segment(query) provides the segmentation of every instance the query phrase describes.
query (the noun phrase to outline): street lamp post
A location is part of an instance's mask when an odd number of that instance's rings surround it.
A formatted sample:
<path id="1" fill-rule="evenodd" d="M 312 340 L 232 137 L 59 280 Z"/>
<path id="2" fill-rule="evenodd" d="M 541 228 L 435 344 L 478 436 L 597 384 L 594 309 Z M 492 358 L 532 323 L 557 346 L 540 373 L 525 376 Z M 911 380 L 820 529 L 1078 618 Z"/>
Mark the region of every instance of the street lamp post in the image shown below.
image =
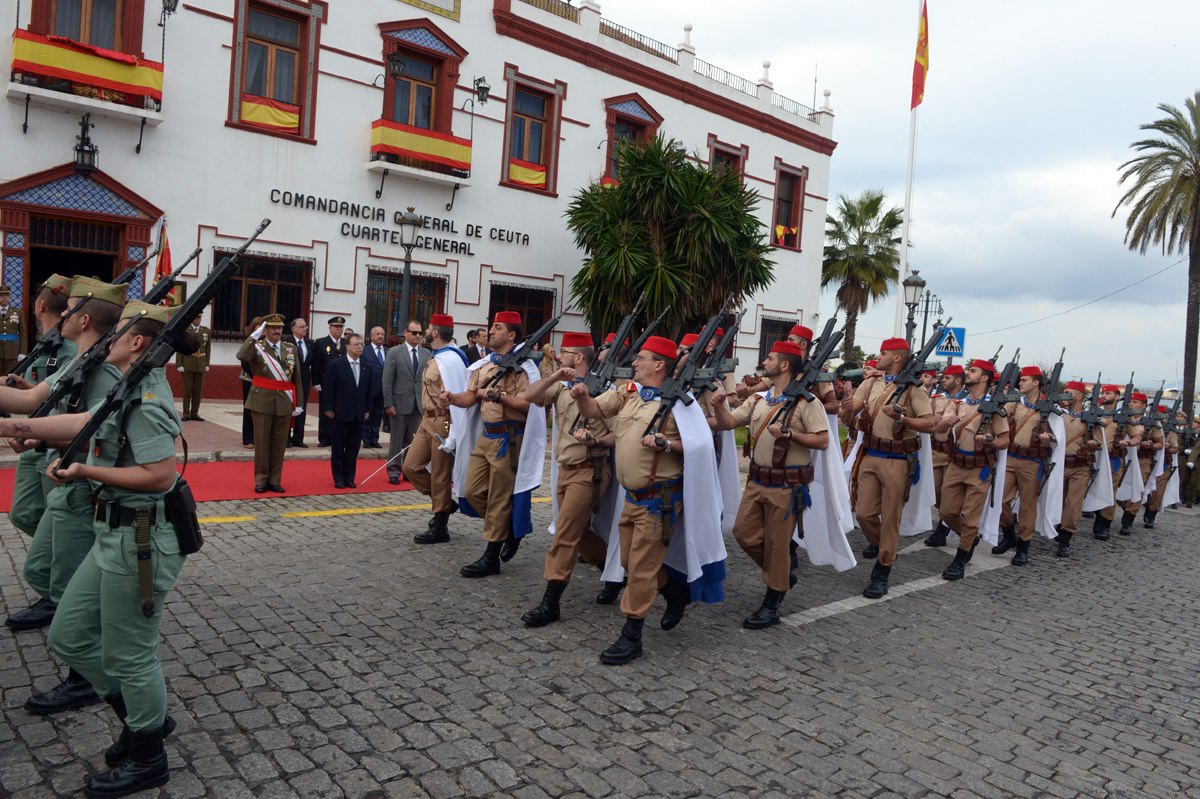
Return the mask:
<path id="1" fill-rule="evenodd" d="M 922 321 L 922 334 L 921 347 L 925 346 L 928 326 L 928 318 L 931 312 L 935 312 L 939 321 L 943 312 L 940 296 L 933 295 L 929 289 L 926 289 L 922 305 L 923 320 Z M 935 331 L 938 326 L 935 322 Z"/>
<path id="2" fill-rule="evenodd" d="M 423 226 L 424 220 L 422 216 L 416 213 L 414 207 L 409 207 L 399 220 L 401 231 L 401 243 L 405 252 L 401 296 L 401 308 L 404 315 L 399 324 L 406 325 L 412 317 L 411 306 L 411 263 L 412 251 L 416 244 L 418 233 Z"/>
<path id="3" fill-rule="evenodd" d="M 919 277 L 918 270 L 912 270 L 911 274 L 902 281 L 904 302 L 908 309 L 908 314 L 906 328 L 906 339 L 911 349 L 915 327 L 915 310 L 921 299 L 922 290 L 926 287 L 926 281 Z"/>

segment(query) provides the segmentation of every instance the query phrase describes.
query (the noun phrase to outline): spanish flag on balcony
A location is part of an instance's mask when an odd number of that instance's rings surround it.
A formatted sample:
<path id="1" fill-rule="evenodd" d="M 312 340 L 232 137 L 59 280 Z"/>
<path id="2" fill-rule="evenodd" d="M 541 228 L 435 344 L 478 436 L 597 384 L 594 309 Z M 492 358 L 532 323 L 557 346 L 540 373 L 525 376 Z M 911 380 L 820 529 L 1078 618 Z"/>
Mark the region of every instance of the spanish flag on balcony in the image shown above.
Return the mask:
<path id="1" fill-rule="evenodd" d="M 508 181 L 513 184 L 540 189 L 545 189 L 547 184 L 547 170 L 546 166 L 510 157 L 508 169 Z"/>
<path id="2" fill-rule="evenodd" d="M 240 118 L 242 122 L 282 132 L 293 133 L 299 131 L 300 107 L 282 102 L 247 94 L 242 96 L 240 111 Z"/>
<path id="3" fill-rule="evenodd" d="M 470 171 L 471 164 L 472 144 L 466 139 L 382 119 L 372 122 L 371 153 L 383 153 L 422 160 L 459 170 Z"/>
<path id="4" fill-rule="evenodd" d="M 58 36 L 48 36 L 18 29 L 13 32 L 14 41 L 12 71 L 61 79 L 96 88 L 148 97 L 162 101 L 163 67 L 161 63 L 138 58 L 128 54 L 83 44 Z"/>

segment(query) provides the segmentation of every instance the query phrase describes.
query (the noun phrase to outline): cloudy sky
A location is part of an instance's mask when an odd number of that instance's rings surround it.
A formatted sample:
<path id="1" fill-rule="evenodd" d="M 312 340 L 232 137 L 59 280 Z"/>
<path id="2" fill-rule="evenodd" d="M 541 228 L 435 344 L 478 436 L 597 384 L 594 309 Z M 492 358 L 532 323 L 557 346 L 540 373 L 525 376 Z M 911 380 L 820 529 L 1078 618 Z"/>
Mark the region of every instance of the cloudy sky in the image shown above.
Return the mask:
<path id="1" fill-rule="evenodd" d="M 1120 195 L 1117 167 L 1131 156 L 1130 143 L 1142 137 L 1138 125 L 1161 117 L 1157 103 L 1183 104 L 1200 86 L 1200 59 L 1193 40 L 1200 27 L 1200 1 L 1166 0 L 1147 6 L 1112 0 L 929 0 L 930 74 L 919 114 L 910 261 L 967 333 L 967 354 L 988 358 L 1000 344 L 1022 348 L 1022 361 L 1051 364 L 1064 345 L 1068 350 L 1064 373 L 1092 379 L 1099 370 L 1121 383 L 1136 369 L 1139 384 L 1181 380 L 1187 261 L 1110 298 L 1045 322 L 1028 323 L 1098 298 L 1179 262 L 1184 255 L 1132 254 L 1124 244 L 1124 213 L 1110 217 Z M 897 206 L 903 204 L 912 64 L 919 12 L 917 0 L 744 0 L 736 5 L 678 0 L 600 0 L 605 17 L 671 45 L 681 41 L 683 23 L 691 22 L 698 57 L 754 80 L 768 58 L 776 91 L 811 105 L 815 64 L 819 90 L 829 89 L 836 120 L 830 199 L 882 187 Z M 895 297 L 872 309 L 859 323 L 860 341 L 867 350 L 892 333 Z M 827 294 L 822 314 L 835 307 Z"/>

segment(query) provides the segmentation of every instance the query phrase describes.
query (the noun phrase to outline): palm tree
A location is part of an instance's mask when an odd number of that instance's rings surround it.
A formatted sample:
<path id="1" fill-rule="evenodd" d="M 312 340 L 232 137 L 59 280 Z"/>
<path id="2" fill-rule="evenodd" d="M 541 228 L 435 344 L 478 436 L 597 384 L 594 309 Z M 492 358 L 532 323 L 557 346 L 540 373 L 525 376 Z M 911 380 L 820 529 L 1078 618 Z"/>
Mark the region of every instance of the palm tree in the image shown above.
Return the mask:
<path id="1" fill-rule="evenodd" d="M 1125 241 L 1131 250 L 1144 255 L 1150 246 L 1161 247 L 1164 255 L 1187 251 L 1189 260 L 1184 349 L 1183 403 L 1187 417 L 1192 418 L 1195 390 L 1198 339 L 1200 335 L 1200 90 L 1184 103 L 1184 111 L 1168 104 L 1159 104 L 1158 108 L 1166 117 L 1140 126 L 1141 130 L 1152 131 L 1156 137 L 1135 142 L 1130 146 L 1141 154 L 1121 165 L 1120 183 L 1133 182 L 1113 210 L 1113 217 L 1122 206 L 1129 205 Z"/>
<path id="2" fill-rule="evenodd" d="M 738 173 L 727 170 L 711 171 L 691 160 L 678 143 L 660 136 L 646 143 L 632 143 L 621 146 L 619 182 L 608 185 L 592 184 L 575 195 L 566 211 L 567 225 L 585 256 L 582 267 L 571 280 L 571 294 L 597 334 L 613 330 L 645 289 L 644 319 L 654 318 L 669 305 L 671 310 L 659 330 L 664 336 L 699 327 L 732 297 L 732 308 L 772 282 L 773 272 L 765 226 L 753 213 L 760 197 L 743 186 Z"/>
<path id="3" fill-rule="evenodd" d="M 826 221 L 826 243 L 824 248 L 821 287 L 837 286 L 836 297 L 839 308 L 847 314 L 842 357 L 847 360 L 854 347 L 857 318 L 873 302 L 886 297 L 891 287 L 899 278 L 899 232 L 903 222 L 903 210 L 897 206 L 884 210 L 886 198 L 882 190 L 867 190 L 854 200 L 839 195 L 836 215 L 828 215 Z"/>

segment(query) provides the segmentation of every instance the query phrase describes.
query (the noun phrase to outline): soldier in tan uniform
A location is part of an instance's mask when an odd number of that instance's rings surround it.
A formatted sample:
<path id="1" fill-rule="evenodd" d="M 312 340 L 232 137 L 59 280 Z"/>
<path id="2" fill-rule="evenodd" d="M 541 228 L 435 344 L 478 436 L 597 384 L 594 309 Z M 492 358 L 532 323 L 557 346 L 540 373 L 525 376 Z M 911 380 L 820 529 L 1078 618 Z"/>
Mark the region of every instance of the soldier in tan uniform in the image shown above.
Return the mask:
<path id="1" fill-rule="evenodd" d="M 1156 516 L 1161 511 L 1167 486 L 1177 466 L 1180 447 L 1180 435 L 1172 428 L 1164 436 L 1162 449 L 1158 452 L 1157 457 L 1164 459 L 1164 469 L 1157 479 L 1156 490 L 1147 499 L 1144 507 L 1143 520 L 1143 526 L 1147 529 L 1154 529 Z M 1170 412 L 1166 405 L 1159 405 L 1156 411 L 1165 419 Z M 1159 435 L 1163 437 L 1163 431 L 1161 425 L 1156 428 Z"/>
<path id="2" fill-rule="evenodd" d="M 1149 397 L 1141 392 L 1134 392 L 1130 398 L 1130 410 L 1133 420 L 1141 434 L 1137 442 L 1138 460 L 1143 485 L 1147 484 L 1153 471 L 1157 470 L 1158 459 L 1162 458 L 1165 444 L 1162 428 L 1156 423 L 1151 426 L 1143 426 L 1142 421 Z M 1132 535 L 1134 522 L 1142 503 L 1142 497 L 1136 497 L 1129 500 L 1117 502 L 1123 510 L 1119 534 L 1126 536 Z"/>
<path id="3" fill-rule="evenodd" d="M 1137 446 L 1141 436 L 1140 426 L 1130 425 L 1123 431 L 1117 432 L 1115 420 L 1107 417 L 1104 421 L 1105 438 L 1108 444 L 1108 453 L 1114 490 L 1119 486 L 1124 474 L 1124 461 L 1127 445 Z M 1098 540 L 1109 540 L 1110 528 L 1115 515 L 1117 504 L 1095 512 L 1093 527 L 1094 538 Z M 1112 415 L 1116 410 L 1121 396 L 1122 388 L 1115 384 L 1104 384 L 1101 389 L 1100 404 L 1105 413 Z"/>
<path id="4" fill-rule="evenodd" d="M 889 338 L 882 342 L 876 372 L 867 377 L 851 397 L 841 403 L 842 422 L 856 421 L 857 429 L 864 432 L 863 445 L 854 466 L 853 504 L 859 525 L 870 545 L 878 550 L 870 582 L 862 594 L 868 598 L 880 598 L 887 593 L 891 568 L 895 560 L 899 544 L 901 515 L 913 480 L 920 444 L 919 433 L 933 433 L 934 423 L 929 395 L 918 387 L 903 393 L 903 404 L 897 405 L 895 399 L 898 390 L 891 381 L 904 367 L 910 355 L 910 347 L 904 338 Z"/>
<path id="5" fill-rule="evenodd" d="M 26 352 L 26 334 L 24 317 L 22 309 L 10 305 L 11 291 L 7 286 L 0 285 L 0 374 L 7 375 L 13 371 L 21 355 Z"/>
<path id="6" fill-rule="evenodd" d="M 1063 503 L 1062 520 L 1058 526 L 1058 557 L 1067 558 L 1071 556 L 1071 540 L 1079 530 L 1079 520 L 1083 513 L 1083 501 L 1094 479 L 1107 480 L 1109 475 L 1093 474 L 1096 467 L 1096 451 L 1100 449 L 1100 441 L 1088 432 L 1088 426 L 1082 421 L 1084 399 L 1087 395 L 1087 386 L 1077 380 L 1067 383 L 1065 398 L 1058 403 L 1067 411 L 1063 418 L 1063 425 L 1066 429 L 1067 438 L 1063 444 L 1066 454 L 1066 459 L 1063 465 Z"/>
<path id="7" fill-rule="evenodd" d="M 935 419 L 944 416 L 955 398 L 959 398 L 964 389 L 965 369 L 960 365 L 954 364 L 946 367 L 941 377 L 941 389 L 931 393 L 931 406 Z M 934 481 L 937 507 L 941 508 L 944 476 L 949 460 L 949 453 L 954 447 L 948 432 L 940 432 L 936 432 L 931 436 L 932 458 L 934 470 Z M 937 526 L 924 542 L 925 546 L 938 547 L 946 545 L 949 528 L 943 520 L 939 519 Z"/>
<path id="8" fill-rule="evenodd" d="M 193 320 L 189 332 L 197 338 L 202 346 L 192 355 L 176 354 L 176 365 L 182 376 L 183 392 L 181 421 L 205 421 L 198 415 L 205 376 L 211 363 L 211 330 L 201 324 L 202 316 L 198 314 Z"/>
<path id="9" fill-rule="evenodd" d="M 765 395 L 754 394 L 732 412 L 728 410 L 723 393 L 715 394 L 713 402 L 718 428 L 726 430 L 747 425 L 752 453 L 748 478 L 734 524 L 733 533 L 740 546 L 760 568 L 767 590 L 761 606 L 742 623 L 746 629 L 762 629 L 779 623 L 779 607 L 792 582 L 789 545 L 805 508 L 811 505 L 808 486 L 814 477 L 811 450 L 826 450 L 829 442 L 827 416 L 819 400 L 799 400 L 787 418 L 780 418 L 786 398 L 782 392 L 804 366 L 804 350 L 792 341 L 781 341 L 774 344 L 763 364 L 763 373 L 770 386 Z"/>
<path id="10" fill-rule="evenodd" d="M 659 624 L 664 630 L 673 629 L 681 620 L 691 597 L 687 585 L 669 580 L 663 564 L 673 527 L 682 509 L 683 445 L 672 413 L 660 435 L 645 433 L 659 409 L 659 390 L 676 368 L 677 345 L 667 338 L 650 336 L 634 360 L 634 381 L 592 399 L 582 384 L 574 386 L 571 392 L 583 416 L 593 419 L 617 418 L 613 429 L 616 435 L 615 460 L 618 481 L 627 494 L 619 525 L 621 560 L 627 574 L 627 585 L 620 604 L 626 619 L 620 638 L 599 657 L 604 664 L 618 666 L 642 655 L 642 629 L 657 592 L 662 591 L 668 606 Z"/>
<path id="11" fill-rule="evenodd" d="M 490 362 L 470 373 L 466 390 L 459 393 L 444 392 L 438 400 L 443 408 L 451 404 L 464 409 L 479 405 L 484 430 L 471 452 L 463 496 L 484 519 L 483 534 L 486 544 L 485 553 L 476 561 L 461 568 L 462 577 L 475 578 L 499 574 L 501 561 L 506 562 L 516 554 L 519 539 L 512 537 L 512 509 L 519 457 L 529 405 L 522 395 L 529 385 L 528 374 L 521 368 L 505 376 L 492 388 L 484 388 L 500 368 L 496 363 Z M 488 349 L 501 356 L 510 352 L 521 339 L 522 327 L 519 312 L 498 311 L 488 336 Z"/>
<path id="12" fill-rule="evenodd" d="M 454 321 L 452 315 L 433 314 L 425 339 L 435 355 L 427 360 L 421 379 L 423 418 L 410 444 L 402 466 L 404 474 L 418 492 L 431 498 L 433 515 L 427 530 L 414 536 L 414 542 L 420 544 L 449 542 L 448 519 L 459 507 L 453 496 L 452 479 L 454 455 L 441 449 L 441 443 L 450 437 L 451 421 L 449 410 L 439 403 L 439 398 L 445 388 L 441 366 L 437 356 L 444 351 L 450 351 L 461 359 L 463 371 L 467 365 L 465 355 L 449 341 L 453 337 Z"/>
<path id="13" fill-rule="evenodd" d="M 253 419 L 256 493 L 264 493 L 269 490 L 278 493 L 286 491 L 281 484 L 282 467 L 289 435 L 291 419 L 301 411 L 297 403 L 302 394 L 299 356 L 293 344 L 282 340 L 284 317 L 280 314 L 269 314 L 258 329 L 249 336 L 237 352 L 237 359 L 248 363 L 253 374 L 252 383 L 245 404 Z"/>
<path id="14" fill-rule="evenodd" d="M 978 540 L 980 518 L 992 486 L 998 450 L 1007 448 L 1009 440 L 1009 427 L 1006 419 L 998 415 L 992 416 L 988 429 L 980 430 L 982 419 L 978 407 L 997 376 L 990 361 L 976 359 L 967 367 L 965 384 L 969 394 L 963 399 L 955 401 L 937 421 L 935 429 L 937 433 L 951 433 L 954 447 L 949 453 L 950 461 L 944 477 L 940 517 L 961 536 L 954 560 L 942 573 L 943 579 L 961 580 Z"/>
<path id="15" fill-rule="evenodd" d="M 555 408 L 557 477 L 556 491 L 558 506 L 554 537 L 545 560 L 546 591 L 540 604 L 520 617 L 527 627 L 540 627 L 560 619 L 560 600 L 578 559 L 603 570 L 607 553 L 606 543 L 592 529 L 592 518 L 611 479 L 609 454 L 615 443 L 615 437 L 604 420 L 583 418 L 569 390 L 587 374 L 595 354 L 594 343 L 588 333 L 564 333 L 559 357 L 564 366 L 527 388 L 524 397 L 539 408 L 551 404 Z M 612 587 L 607 585 L 600 599 L 615 598 Z M 620 582 L 614 585 L 619 592 Z"/>
<path id="16" fill-rule="evenodd" d="M 1035 534 L 1040 483 L 1051 456 L 1051 449 L 1054 439 L 1051 433 L 1043 428 L 1040 415 L 1035 405 L 1042 393 L 1044 376 L 1038 366 L 1028 366 L 1021 369 L 1018 384 L 1021 399 L 1006 405 L 1010 430 L 1010 439 L 1001 513 L 1001 537 L 991 554 L 1000 555 L 1015 547 L 1016 551 L 1011 562 L 1019 567 L 1028 563 L 1028 548 Z M 1014 518 L 1012 502 L 1020 496 L 1019 514 Z"/>

